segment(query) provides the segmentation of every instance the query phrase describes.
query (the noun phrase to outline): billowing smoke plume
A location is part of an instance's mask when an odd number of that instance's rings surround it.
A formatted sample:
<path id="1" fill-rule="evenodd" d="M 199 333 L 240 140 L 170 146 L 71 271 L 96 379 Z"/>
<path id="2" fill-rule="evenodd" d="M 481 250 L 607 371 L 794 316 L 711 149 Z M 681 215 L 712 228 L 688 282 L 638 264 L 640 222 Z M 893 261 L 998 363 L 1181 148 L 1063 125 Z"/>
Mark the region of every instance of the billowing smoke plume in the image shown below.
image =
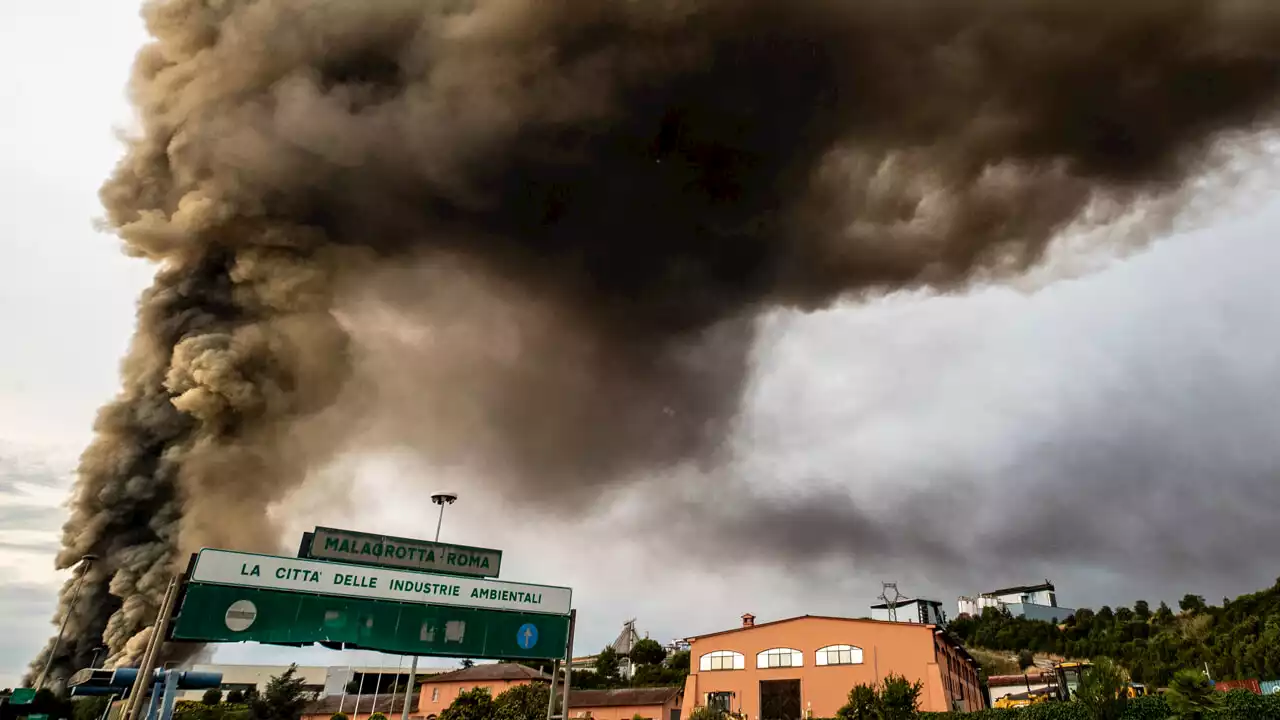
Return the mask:
<path id="1" fill-rule="evenodd" d="M 369 302 L 428 330 L 438 366 L 414 368 L 420 380 L 467 378 L 460 390 L 419 385 L 426 450 L 477 461 L 527 495 L 590 498 L 593 487 L 676 463 L 711 460 L 740 399 L 755 313 L 773 306 L 820 307 L 838 297 L 910 287 L 960 288 L 975 277 L 1009 276 L 1035 263 L 1058 232 L 1075 221 L 1106 222 L 1146 197 L 1167 196 L 1212 162 L 1214 143 L 1226 131 L 1252 132 L 1271 120 L 1280 77 L 1280 6 L 1266 0 L 380 0 L 170 0 L 143 10 L 155 41 L 139 54 L 132 89 L 142 128 L 102 194 L 109 222 L 133 253 L 160 264 L 155 285 L 141 299 L 137 337 L 123 365 L 124 391 L 97 419 L 97 438 L 83 458 L 60 566 L 98 554 L 57 661 L 63 670 L 84 665 L 102 636 L 115 663 L 137 658 L 168 572 L 200 545 L 272 550 L 276 536 L 265 514 L 357 433 L 363 408 L 379 400 L 351 381 L 362 349 L 344 307 Z M 449 364 L 451 343 L 484 362 Z"/>

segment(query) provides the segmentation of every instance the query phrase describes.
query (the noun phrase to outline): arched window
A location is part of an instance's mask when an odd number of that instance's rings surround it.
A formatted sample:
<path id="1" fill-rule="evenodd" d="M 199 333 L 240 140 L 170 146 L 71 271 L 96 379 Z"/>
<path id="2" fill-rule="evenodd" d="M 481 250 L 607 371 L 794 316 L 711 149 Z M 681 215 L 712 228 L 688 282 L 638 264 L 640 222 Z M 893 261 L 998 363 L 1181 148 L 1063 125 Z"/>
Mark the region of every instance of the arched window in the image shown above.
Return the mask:
<path id="1" fill-rule="evenodd" d="M 800 651 L 790 648 L 773 648 L 757 653 L 757 668 L 772 668 L 801 667 L 803 663 L 803 655 Z"/>
<path id="2" fill-rule="evenodd" d="M 710 652 L 700 656 L 699 667 L 701 671 L 736 670 L 745 669 L 745 657 L 740 653 L 732 651 L 723 650 Z"/>
<path id="3" fill-rule="evenodd" d="M 847 645 L 832 645 L 821 648 L 816 651 L 816 666 L 863 664 L 863 650 L 855 646 Z"/>

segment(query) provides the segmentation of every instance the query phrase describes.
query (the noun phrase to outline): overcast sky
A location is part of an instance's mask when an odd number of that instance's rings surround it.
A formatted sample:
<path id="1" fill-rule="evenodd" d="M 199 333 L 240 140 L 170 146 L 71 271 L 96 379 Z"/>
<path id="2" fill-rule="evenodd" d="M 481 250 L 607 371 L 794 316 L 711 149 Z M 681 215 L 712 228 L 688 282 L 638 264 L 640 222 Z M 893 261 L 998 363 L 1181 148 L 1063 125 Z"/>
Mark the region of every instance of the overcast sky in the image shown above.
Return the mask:
<path id="1" fill-rule="evenodd" d="M 505 549 L 504 578 L 573 586 L 582 618 L 579 651 L 598 649 L 630 617 L 659 640 L 727 628 L 748 610 L 763 620 L 803 612 L 864 615 L 882 580 L 897 580 L 905 594 L 934 596 L 953 608 L 956 595 L 1051 577 L 1065 605 L 1126 604 L 1199 592 L 1213 600 L 1270 585 L 1280 571 L 1266 557 L 1275 545 L 1280 417 L 1274 398 L 1280 351 L 1277 227 L 1280 223 L 1280 174 L 1260 161 L 1255 190 L 1198 232 L 1165 239 L 1150 250 L 1033 292 L 988 287 L 962 297 L 899 296 L 805 316 L 782 313 L 768 319 L 732 468 L 745 488 L 767 487 L 791 504 L 832 492 L 854 498 L 867 513 L 920 517 L 967 558 L 947 570 L 880 557 L 866 564 L 817 538 L 806 538 L 822 561 L 790 568 L 766 551 L 746 556 L 724 547 L 678 547 L 687 513 L 673 502 L 669 526 L 634 508 L 662 508 L 677 486 L 699 482 L 692 475 L 667 478 L 617 494 L 586 517 L 565 524 L 527 516 L 472 479 L 453 478 L 409 455 L 356 459 L 344 471 L 362 490 L 359 507 L 335 503 L 322 492 L 305 492 L 277 511 L 291 538 L 309 525 L 329 523 L 412 536 L 429 536 L 435 523 L 428 490 L 462 485 L 463 499 L 445 515 L 444 539 Z M 7 102 L 0 121 L 0 320 L 5 339 L 0 386 L 0 686 L 11 686 L 47 635 L 58 577 L 51 567 L 66 489 L 96 408 L 115 391 L 117 362 L 131 333 L 134 299 L 150 278 L 150 268 L 121 256 L 114 238 L 93 231 L 97 187 L 120 152 L 112 132 L 130 118 L 122 93 L 133 51 L 144 39 L 134 0 L 46 0 L 0 3 L 0 84 Z M 343 664 L 352 660 L 328 651 L 229 647 L 217 651 L 221 661 Z M 815 525 L 825 517 L 814 503 Z"/>

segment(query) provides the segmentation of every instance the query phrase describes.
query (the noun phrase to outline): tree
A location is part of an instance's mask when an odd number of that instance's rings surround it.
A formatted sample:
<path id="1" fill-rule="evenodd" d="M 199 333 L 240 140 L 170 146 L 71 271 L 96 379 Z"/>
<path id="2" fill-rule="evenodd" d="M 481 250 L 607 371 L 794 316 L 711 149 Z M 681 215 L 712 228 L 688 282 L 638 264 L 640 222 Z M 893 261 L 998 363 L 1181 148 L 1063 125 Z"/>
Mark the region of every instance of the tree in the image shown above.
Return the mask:
<path id="1" fill-rule="evenodd" d="M 108 698 L 104 697 L 88 697 L 74 699 L 72 705 L 72 720 L 96 720 L 101 717 L 108 703 Z"/>
<path id="2" fill-rule="evenodd" d="M 1134 607 L 1134 613 L 1137 619 L 1141 621 L 1146 622 L 1151 618 L 1151 611 L 1148 602 L 1140 599 L 1135 602 Z"/>
<path id="3" fill-rule="evenodd" d="M 684 670 L 687 675 L 689 671 L 689 650 L 678 650 L 670 655 L 667 659 L 667 667 L 679 670 Z"/>
<path id="4" fill-rule="evenodd" d="M 611 646 L 606 646 L 597 656 L 594 663 L 594 669 L 597 677 L 606 687 L 615 686 L 620 683 L 620 658 L 616 650 Z"/>
<path id="5" fill-rule="evenodd" d="M 369 716 L 368 720 L 387 720 L 386 715 L 380 712 L 374 712 Z"/>
<path id="6" fill-rule="evenodd" d="M 1201 596 L 1193 594 L 1186 594 L 1179 602 L 1179 606 L 1182 611 L 1188 613 L 1193 613 L 1203 611 L 1206 606 L 1205 599 Z"/>
<path id="7" fill-rule="evenodd" d="M 203 693 L 201 701 L 203 705 L 219 705 L 222 701 L 222 692 L 220 688 L 210 688 Z"/>
<path id="8" fill-rule="evenodd" d="M 469 668 L 474 667 L 475 664 L 473 660 L 469 659 L 462 659 L 460 663 L 461 668 L 465 669 Z"/>
<path id="9" fill-rule="evenodd" d="M 230 704 L 243 704 L 245 700 L 244 696 L 244 692 L 238 689 L 233 689 L 228 692 L 226 696 L 226 702 Z"/>
<path id="10" fill-rule="evenodd" d="M 306 706 L 312 700 L 312 694 L 306 690 L 304 679 L 296 675 L 297 665 L 291 665 L 285 672 L 270 679 L 264 692 L 260 697 L 255 697 L 250 700 L 252 715 L 255 720 L 299 720 Z"/>
<path id="11" fill-rule="evenodd" d="M 487 688 L 475 688 L 468 691 L 459 693 L 458 697 L 440 714 L 439 720 L 493 720 L 496 710 L 494 702 Z"/>
<path id="12" fill-rule="evenodd" d="M 841 720 L 875 720 L 879 698 L 879 694 L 875 686 L 863 685 L 857 685 L 850 690 L 846 704 L 837 711 L 836 716 Z"/>
<path id="13" fill-rule="evenodd" d="M 1201 720 L 1207 716 L 1217 703 L 1217 696 L 1213 689 L 1213 684 L 1200 670 L 1179 670 L 1173 677 L 1169 684 L 1169 691 L 1164 695 L 1169 704 L 1169 708 L 1178 720 Z"/>
<path id="14" fill-rule="evenodd" d="M 496 720 L 541 720 L 545 717 L 549 699 L 549 686 L 539 682 L 513 686 L 500 694 L 494 700 Z"/>
<path id="15" fill-rule="evenodd" d="M 1123 713 L 1127 698 L 1128 681 L 1121 668 L 1109 658 L 1099 657 L 1094 660 L 1092 667 L 1085 671 L 1081 678 L 1076 699 L 1085 709 L 1091 720 L 1117 720 Z"/>
<path id="16" fill-rule="evenodd" d="M 348 716 L 344 713 L 341 712 L 337 712 L 330 716 L 330 720 L 348 720 Z"/>
<path id="17" fill-rule="evenodd" d="M 909 720 L 918 716 L 919 698 L 922 691 L 922 683 L 918 681 L 914 683 L 908 682 L 904 676 L 889 674 L 886 678 L 880 691 L 879 712 L 879 720 Z"/>
<path id="18" fill-rule="evenodd" d="M 637 665 L 658 665 L 663 663 L 667 656 L 666 650 L 655 640 L 646 638 L 636 642 L 629 654 L 629 659 Z"/>
<path id="19" fill-rule="evenodd" d="M 922 691 L 921 682 L 909 683 L 904 676 L 889 674 L 883 683 L 875 686 L 858 685 L 850 690 L 847 703 L 837 711 L 836 716 L 841 720 L 909 720 L 918 717 L 919 697 Z"/>
<path id="20" fill-rule="evenodd" d="M 1028 668 L 1034 665 L 1034 654 L 1029 650 L 1022 650 L 1018 656 L 1018 664 L 1019 670 L 1025 671 Z"/>

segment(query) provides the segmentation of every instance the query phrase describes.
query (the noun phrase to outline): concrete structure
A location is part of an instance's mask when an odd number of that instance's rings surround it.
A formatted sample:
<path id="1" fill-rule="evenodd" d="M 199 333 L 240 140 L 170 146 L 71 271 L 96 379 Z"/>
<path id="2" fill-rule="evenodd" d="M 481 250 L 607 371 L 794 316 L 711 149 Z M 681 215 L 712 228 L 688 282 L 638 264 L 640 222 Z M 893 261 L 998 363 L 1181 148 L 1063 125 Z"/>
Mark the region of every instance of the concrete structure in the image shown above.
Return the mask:
<path id="1" fill-rule="evenodd" d="M 927 624 L 945 626 L 947 620 L 942 608 L 942 602 L 924 599 L 903 599 L 893 603 L 885 603 L 871 606 L 872 613 L 871 618 L 877 620 Z"/>
<path id="2" fill-rule="evenodd" d="M 921 711 L 978 710 L 987 704 L 981 692 L 976 661 L 934 625 L 807 615 L 759 624 L 748 613 L 736 629 L 691 638 L 691 671 L 686 683 L 681 713 L 687 718 L 697 706 L 717 706 L 751 720 L 797 720 L 808 717 L 833 717 L 855 685 L 880 683 L 891 672 L 922 683 Z"/>
<path id="3" fill-rule="evenodd" d="M 390 720 L 400 720 L 403 710 L 404 693 L 384 694 L 358 696 L 354 694 L 329 695 L 309 705 L 302 716 L 301 720 L 328 720 L 335 714 L 341 712 L 351 720 L 368 720 L 375 713 L 381 713 Z M 419 710 L 418 697 L 411 698 L 410 713 L 411 720 L 423 720 Z"/>
<path id="4" fill-rule="evenodd" d="M 988 680 L 988 703 L 994 706 L 995 701 L 1007 696 L 1025 694 L 1029 692 L 1034 693 L 1056 686 L 1056 680 L 1052 672 L 1033 671 L 1026 674 L 990 676 Z"/>
<path id="5" fill-rule="evenodd" d="M 1010 587 L 983 593 L 975 597 L 961 596 L 958 600 L 958 612 L 962 615 L 980 616 L 985 608 L 990 607 L 999 610 L 1007 610 L 1015 617 L 1052 622 L 1061 622 L 1074 613 L 1075 609 L 1058 606 L 1055 587 L 1047 580 L 1043 583 L 1038 585 Z"/>
<path id="6" fill-rule="evenodd" d="M 294 676 L 304 679 L 306 690 L 323 697 L 342 695 L 349 685 L 354 684 L 351 696 L 358 693 L 369 696 L 382 692 L 388 693 L 399 684 L 401 690 L 408 681 L 408 662 L 403 667 L 353 666 L 297 666 Z M 196 671 L 221 673 L 223 677 L 221 688 L 224 694 L 233 690 L 244 692 L 253 689 L 263 692 L 271 678 L 283 674 L 290 666 L 278 665 L 197 664 L 189 668 Z M 416 678 L 419 683 L 425 676 L 449 671 L 453 668 L 429 668 L 419 668 Z M 199 700 L 205 691 L 181 691 L 178 700 Z"/>
<path id="7" fill-rule="evenodd" d="M 569 718 L 589 718 L 593 720 L 631 720 L 638 716 L 646 720 L 680 720 L 682 690 L 678 687 L 658 687 L 654 688 L 630 688 L 606 690 L 570 690 L 569 709 Z"/>
<path id="8" fill-rule="evenodd" d="M 486 688 L 494 698 L 511 687 L 537 682 L 551 683 L 551 676 L 534 669 L 514 663 L 483 664 L 433 676 L 422 680 L 418 706 L 421 714 L 428 720 L 433 720 L 463 692 L 477 688 Z"/>

